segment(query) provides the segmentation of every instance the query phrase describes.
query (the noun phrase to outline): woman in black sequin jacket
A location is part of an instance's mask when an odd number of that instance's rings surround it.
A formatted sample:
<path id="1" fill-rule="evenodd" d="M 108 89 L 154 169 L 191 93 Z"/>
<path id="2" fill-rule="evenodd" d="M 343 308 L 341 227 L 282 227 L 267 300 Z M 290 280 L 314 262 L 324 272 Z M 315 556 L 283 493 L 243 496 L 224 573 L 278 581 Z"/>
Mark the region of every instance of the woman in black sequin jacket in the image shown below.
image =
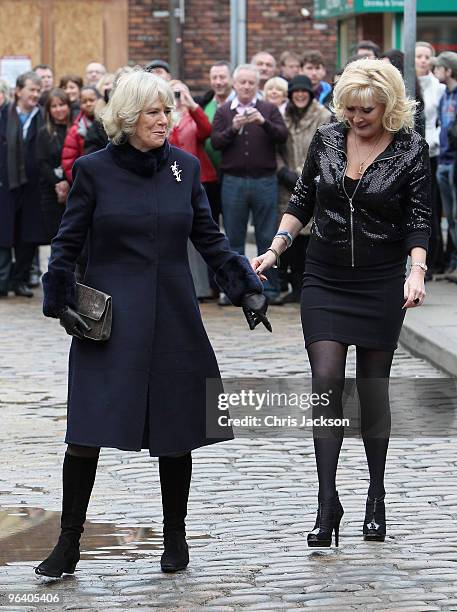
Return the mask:
<path id="1" fill-rule="evenodd" d="M 360 429 L 365 447 L 370 479 L 363 530 L 364 539 L 383 541 L 386 535 L 384 474 L 391 422 L 388 387 L 391 365 L 406 309 L 422 305 L 425 295 L 424 280 L 426 254 L 430 230 L 431 206 L 428 144 L 413 128 L 416 102 L 407 98 L 402 77 L 396 68 L 382 61 L 363 59 L 348 65 L 334 90 L 334 111 L 339 122 L 319 127 L 313 139 L 301 176 L 298 180 L 277 234 L 267 252 L 252 260 L 251 264 L 261 279 L 302 228 L 313 218 L 310 242 L 307 251 L 301 298 L 301 314 L 305 343 L 311 366 L 313 392 L 320 394 L 319 406 L 313 407 L 314 441 L 319 484 L 318 511 L 315 527 L 308 536 L 308 546 L 331 546 L 334 531 L 336 546 L 343 510 L 336 488 L 336 472 L 343 435 L 343 422 L 324 421 L 320 418 L 340 419 L 344 416 L 342 402 L 348 345 L 356 345 L 356 380 L 360 409 Z M 406 260 L 409 253 L 412 262 L 410 274 L 405 278 Z"/>
<path id="2" fill-rule="evenodd" d="M 352 211 L 343 184 L 348 162 L 346 150 L 346 141 L 349 128 L 343 123 L 332 123 L 320 127 L 312 141 L 307 159 L 290 200 L 287 212 L 305 225 L 314 217 L 311 233 L 314 239 L 310 243 L 308 254 L 324 260 L 331 264 L 359 266 L 383 260 L 387 257 L 393 260 L 402 259 L 415 245 L 427 249 L 430 223 L 430 178 L 428 144 L 417 132 L 402 129 L 396 133 L 392 141 L 364 172 L 356 195 L 357 211 Z"/>

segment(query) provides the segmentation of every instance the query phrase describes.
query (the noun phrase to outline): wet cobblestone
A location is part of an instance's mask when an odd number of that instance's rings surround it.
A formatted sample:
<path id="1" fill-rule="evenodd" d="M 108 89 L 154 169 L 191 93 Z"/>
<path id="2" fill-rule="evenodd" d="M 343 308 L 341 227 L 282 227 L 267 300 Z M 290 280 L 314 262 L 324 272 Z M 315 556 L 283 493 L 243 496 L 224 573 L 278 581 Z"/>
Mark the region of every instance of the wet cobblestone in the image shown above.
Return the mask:
<path id="1" fill-rule="evenodd" d="M 357 610 L 396 611 L 457 610 L 457 503 L 455 438 L 392 439 L 389 450 L 386 482 L 387 488 L 388 536 L 384 544 L 363 542 L 361 532 L 368 476 L 361 440 L 348 439 L 344 441 L 337 485 L 345 511 L 338 548 L 314 550 L 306 546 L 306 533 L 314 524 L 317 488 L 311 439 L 240 439 L 193 452 L 194 470 L 187 522 L 191 557 L 189 569 L 178 575 L 164 575 L 159 570 L 161 515 L 157 461 L 142 453 L 103 449 L 82 545 L 83 554 L 74 577 L 43 585 L 34 578 L 33 567 L 56 541 L 61 500 L 61 467 L 64 450 L 66 373 L 69 339 L 55 321 L 41 317 L 39 296 L 30 301 L 13 298 L 0 301 L 1 360 L 0 365 L 0 507 L 0 604 L 4 610 L 147 610 L 229 612 L 240 610 Z M 298 376 L 310 373 L 303 345 L 297 306 L 270 309 L 274 333 L 249 332 L 239 309 L 204 304 L 201 310 L 224 377 L 261 377 Z M 394 361 L 393 376 L 442 377 L 443 373 L 399 348 Z M 8 602 L 8 593 L 56 595 L 60 602 L 14 605 Z M 354 373 L 354 351 L 349 352 L 349 375 Z"/>

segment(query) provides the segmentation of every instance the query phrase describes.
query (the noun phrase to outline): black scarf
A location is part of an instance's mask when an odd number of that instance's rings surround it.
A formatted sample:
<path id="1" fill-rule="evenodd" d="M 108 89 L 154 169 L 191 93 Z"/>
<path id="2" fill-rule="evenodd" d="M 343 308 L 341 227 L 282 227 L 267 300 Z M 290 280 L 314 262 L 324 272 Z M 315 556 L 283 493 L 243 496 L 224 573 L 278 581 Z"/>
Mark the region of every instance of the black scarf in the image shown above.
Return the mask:
<path id="1" fill-rule="evenodd" d="M 142 152 L 134 147 L 128 142 L 119 145 L 115 145 L 110 142 L 107 147 L 113 156 L 116 164 L 122 168 L 144 177 L 149 177 L 153 175 L 167 162 L 170 152 L 170 145 L 166 139 L 164 143 L 160 148 L 152 149 L 146 152 Z"/>
<path id="2" fill-rule="evenodd" d="M 9 189 L 12 190 L 21 186 L 27 183 L 27 179 L 25 163 L 24 146 L 22 135 L 22 126 L 17 113 L 15 103 L 11 103 L 8 109 L 8 116 L 6 137 L 7 143 L 8 175 Z"/>

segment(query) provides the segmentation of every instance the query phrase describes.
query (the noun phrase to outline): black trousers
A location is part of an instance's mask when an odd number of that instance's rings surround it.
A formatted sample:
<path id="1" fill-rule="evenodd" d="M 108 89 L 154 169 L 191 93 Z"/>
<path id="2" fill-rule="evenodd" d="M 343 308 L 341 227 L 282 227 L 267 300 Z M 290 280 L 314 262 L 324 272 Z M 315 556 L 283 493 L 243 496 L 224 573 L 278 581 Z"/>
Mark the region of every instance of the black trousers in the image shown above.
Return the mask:
<path id="1" fill-rule="evenodd" d="M 24 242 L 22 238 L 23 230 L 22 212 L 24 193 L 18 189 L 15 196 L 16 200 L 15 227 L 15 241 L 14 246 L 15 262 L 11 272 L 11 283 L 13 288 L 19 284 L 24 283 L 28 283 L 34 257 L 37 250 L 37 244 L 30 242 Z"/>
<path id="2" fill-rule="evenodd" d="M 37 248 L 36 244 L 22 241 L 22 209 L 19 205 L 15 214 L 15 231 L 14 254 L 14 266 L 13 264 L 12 247 L 0 247 L 0 293 L 6 293 L 11 284 L 13 288 L 22 283 L 28 283 L 31 266 Z"/>

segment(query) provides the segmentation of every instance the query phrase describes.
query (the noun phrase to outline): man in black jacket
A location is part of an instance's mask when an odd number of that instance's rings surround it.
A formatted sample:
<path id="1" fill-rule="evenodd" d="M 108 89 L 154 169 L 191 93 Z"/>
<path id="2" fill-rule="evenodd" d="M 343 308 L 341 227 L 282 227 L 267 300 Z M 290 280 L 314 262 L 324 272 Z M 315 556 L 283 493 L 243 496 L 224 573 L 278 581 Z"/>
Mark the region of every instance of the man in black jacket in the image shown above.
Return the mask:
<path id="1" fill-rule="evenodd" d="M 41 89 L 40 77 L 33 72 L 28 72 L 18 76 L 15 94 L 15 101 L 3 110 L 0 128 L 1 133 L 0 164 L 4 182 L 3 186 L 7 185 L 8 196 L 3 198 L 0 216 L 0 294 L 6 295 L 8 291 L 8 277 L 15 294 L 22 297 L 30 297 L 34 295 L 27 286 L 32 261 L 37 245 L 46 241 L 39 199 L 38 174 L 38 166 L 36 158 L 36 138 L 38 130 L 44 122 L 38 105 Z M 15 266 L 11 269 L 12 256 L 11 249 L 13 245 L 15 252 Z"/>
<path id="2" fill-rule="evenodd" d="M 237 97 L 218 108 L 214 117 L 211 141 L 214 148 L 222 152 L 220 168 L 223 175 L 222 186 L 222 211 L 225 230 L 232 248 L 244 255 L 247 225 L 250 212 L 252 212 L 258 253 L 263 253 L 270 243 L 277 229 L 278 190 L 276 174 L 276 155 L 275 146 L 287 140 L 288 132 L 279 111 L 273 104 L 258 99 L 259 74 L 255 66 L 248 64 L 237 66 L 234 75 L 234 87 Z M 265 293 L 272 304 L 280 304 L 277 271 L 271 270 L 265 288 Z M 224 303 L 224 297 L 220 303 Z"/>

